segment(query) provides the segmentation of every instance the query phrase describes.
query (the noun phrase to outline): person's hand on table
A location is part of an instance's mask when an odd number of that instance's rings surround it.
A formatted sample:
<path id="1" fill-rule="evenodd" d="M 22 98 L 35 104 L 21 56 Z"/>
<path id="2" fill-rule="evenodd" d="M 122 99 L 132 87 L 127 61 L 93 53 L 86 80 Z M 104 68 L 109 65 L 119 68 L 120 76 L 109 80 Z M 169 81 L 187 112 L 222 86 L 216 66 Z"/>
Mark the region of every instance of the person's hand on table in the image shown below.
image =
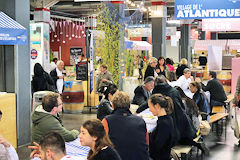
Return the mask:
<path id="1" fill-rule="evenodd" d="M 59 76 L 58 75 L 59 79 L 63 79 L 63 76 Z"/>
<path id="2" fill-rule="evenodd" d="M 5 148 L 9 148 L 10 146 L 10 145 L 4 138 L 0 133 L 0 144 L 2 144 Z"/>
<path id="3" fill-rule="evenodd" d="M 33 149 L 33 150 L 30 155 L 30 158 L 32 158 L 36 157 L 41 158 L 40 153 L 40 147 L 38 143 L 34 142 L 33 141 L 34 146 L 28 146 L 29 149 Z"/>
<path id="4" fill-rule="evenodd" d="M 200 78 L 196 78 L 195 81 L 200 83 L 201 81 L 201 79 Z"/>

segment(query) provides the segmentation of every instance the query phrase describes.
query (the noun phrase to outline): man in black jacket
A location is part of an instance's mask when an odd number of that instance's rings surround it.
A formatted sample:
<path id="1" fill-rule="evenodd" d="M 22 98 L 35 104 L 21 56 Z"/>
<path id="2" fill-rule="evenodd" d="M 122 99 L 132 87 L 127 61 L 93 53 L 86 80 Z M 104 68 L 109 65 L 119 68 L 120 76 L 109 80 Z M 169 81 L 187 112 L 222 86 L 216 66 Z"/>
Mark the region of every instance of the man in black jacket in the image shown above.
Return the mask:
<path id="1" fill-rule="evenodd" d="M 150 76 L 146 78 L 144 82 L 144 85 L 139 85 L 134 91 L 135 94 L 133 99 L 132 104 L 135 104 L 140 106 L 142 104 L 147 101 L 150 96 L 151 96 L 151 92 L 154 87 L 154 77 Z"/>
<path id="2" fill-rule="evenodd" d="M 64 84 L 63 73 L 62 74 L 64 67 L 64 62 L 62 60 L 58 60 L 60 61 L 57 61 L 57 68 L 56 68 L 50 72 L 50 74 L 54 82 L 56 88 L 60 94 L 62 94 L 64 87 L 63 89 Z"/>
<path id="3" fill-rule="evenodd" d="M 214 106 L 220 106 L 224 105 L 225 107 L 225 102 L 223 101 L 227 100 L 227 96 L 226 95 L 223 87 L 221 83 L 217 80 L 216 76 L 216 72 L 212 71 L 210 71 L 208 75 L 208 78 L 209 80 L 206 86 L 203 84 L 199 78 L 197 79 L 196 80 L 196 81 L 201 82 L 202 88 L 204 92 L 209 91 L 210 93 L 210 104 L 211 108 L 210 111 L 212 112 L 213 105 Z"/>

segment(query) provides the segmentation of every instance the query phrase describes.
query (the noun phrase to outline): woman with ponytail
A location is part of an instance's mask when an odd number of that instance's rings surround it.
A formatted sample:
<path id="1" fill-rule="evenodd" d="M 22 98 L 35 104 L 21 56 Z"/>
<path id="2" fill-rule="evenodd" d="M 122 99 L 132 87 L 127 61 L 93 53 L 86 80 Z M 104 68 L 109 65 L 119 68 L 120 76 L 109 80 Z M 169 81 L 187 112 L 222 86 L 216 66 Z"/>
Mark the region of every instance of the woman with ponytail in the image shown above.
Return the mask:
<path id="1" fill-rule="evenodd" d="M 94 119 L 93 120 L 89 120 L 87 121 L 82 125 L 80 130 L 81 130 L 79 137 L 80 139 L 81 145 L 90 147 L 90 150 L 88 154 L 87 160 L 121 160 L 120 156 L 119 155 L 115 149 L 114 149 L 111 141 L 106 133 L 104 128 L 100 120 Z"/>
<path id="2" fill-rule="evenodd" d="M 154 94 L 149 98 L 148 103 L 149 109 L 153 114 L 154 116 L 158 116 L 157 125 L 154 131 L 151 133 L 150 138 L 150 142 L 149 147 L 150 157 L 154 160 L 169 160 L 170 158 L 170 154 L 173 143 L 174 126 L 172 117 L 170 115 L 173 111 L 173 102 L 171 98 L 167 96 L 163 96 L 162 94 Z"/>

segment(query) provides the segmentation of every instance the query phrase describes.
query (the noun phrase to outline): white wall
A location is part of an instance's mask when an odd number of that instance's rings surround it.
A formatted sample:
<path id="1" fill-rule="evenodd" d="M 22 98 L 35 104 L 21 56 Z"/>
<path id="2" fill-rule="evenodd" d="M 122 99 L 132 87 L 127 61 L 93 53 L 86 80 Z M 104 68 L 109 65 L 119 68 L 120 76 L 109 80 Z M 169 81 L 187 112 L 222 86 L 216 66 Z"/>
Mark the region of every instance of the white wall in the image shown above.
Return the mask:
<path id="1" fill-rule="evenodd" d="M 176 61 L 178 64 L 179 60 L 179 46 L 178 48 L 179 44 L 177 41 L 177 46 L 171 46 L 171 40 L 167 40 L 166 43 L 166 58 L 173 58 L 173 60 L 176 64 Z"/>

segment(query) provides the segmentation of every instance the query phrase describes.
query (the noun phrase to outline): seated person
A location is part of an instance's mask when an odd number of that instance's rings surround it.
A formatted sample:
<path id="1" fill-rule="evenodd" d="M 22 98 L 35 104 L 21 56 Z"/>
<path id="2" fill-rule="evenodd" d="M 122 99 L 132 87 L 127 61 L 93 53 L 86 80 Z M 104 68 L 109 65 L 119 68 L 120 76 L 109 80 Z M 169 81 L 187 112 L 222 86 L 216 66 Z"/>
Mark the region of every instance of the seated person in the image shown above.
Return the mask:
<path id="1" fill-rule="evenodd" d="M 145 160 L 149 159 L 148 152 L 148 147 L 146 138 L 147 136 L 147 132 L 146 125 L 145 121 L 141 118 L 132 114 L 129 109 L 130 107 L 130 99 L 128 95 L 126 93 L 122 92 L 118 92 L 113 98 L 112 103 L 114 110 L 112 114 L 105 117 L 102 121 L 104 127 L 110 138 L 110 139 L 118 152 L 122 160 Z"/>
<path id="2" fill-rule="evenodd" d="M 115 149 L 114 150 L 113 145 L 106 132 L 105 131 L 104 127 L 101 122 L 101 121 L 96 119 L 92 119 L 87 121 L 82 125 L 80 131 L 81 129 L 80 136 L 79 134 L 80 141 L 83 146 L 87 146 L 91 148 L 88 154 L 88 160 L 121 160 L 121 159 L 119 155 Z"/>
<path id="3" fill-rule="evenodd" d="M 189 85 L 192 80 L 193 82 L 193 77 L 191 75 L 191 70 L 189 68 L 185 68 L 183 71 L 183 75 L 179 77 L 180 78 L 176 81 L 169 82 L 169 84 L 173 87 L 178 86 L 184 91 L 188 89 L 189 89 Z"/>
<path id="4" fill-rule="evenodd" d="M 135 94 L 133 99 L 132 104 L 135 104 L 140 106 L 142 104 L 147 101 L 151 94 L 151 92 L 154 87 L 154 77 L 151 76 L 147 77 L 144 81 L 144 85 L 141 85 L 137 87 L 134 91 L 134 95 Z"/>
<path id="5" fill-rule="evenodd" d="M 0 135 L 0 160 L 17 160 L 19 159 L 15 149 L 14 148 L 11 144 L 7 142 L 1 134 Z"/>
<path id="6" fill-rule="evenodd" d="M 75 130 L 70 131 L 64 128 L 60 119 L 58 115 L 62 110 L 62 101 L 59 94 L 55 93 L 45 95 L 42 100 L 42 105 L 39 105 L 35 110 L 32 116 L 32 142 L 40 143 L 41 137 L 43 136 L 50 131 L 56 131 L 63 136 L 64 140 L 67 142 L 75 140 L 78 136 L 79 135 L 79 131 Z"/>
<path id="7" fill-rule="evenodd" d="M 197 130 L 200 128 L 200 122 L 198 118 L 199 114 L 199 110 L 197 105 L 194 100 L 185 95 L 185 94 L 181 88 L 179 87 L 175 87 L 178 91 L 182 99 L 183 103 L 185 107 L 186 112 L 189 117 L 192 121 L 194 126 Z"/>
<path id="8" fill-rule="evenodd" d="M 112 113 L 113 109 L 111 103 L 112 99 L 114 94 L 117 93 L 118 89 L 116 85 L 112 84 L 110 84 L 107 88 L 104 93 L 105 97 L 106 98 L 102 99 L 99 105 L 97 112 L 97 118 L 101 120 L 106 116 Z"/>
<path id="9" fill-rule="evenodd" d="M 209 116 L 207 116 L 210 112 L 210 107 L 206 96 L 204 92 L 202 91 L 201 90 L 201 84 L 197 82 L 194 81 L 190 83 L 190 90 L 193 94 L 194 92 L 193 99 L 197 105 L 199 109 L 200 112 L 206 113 L 206 115 L 202 114 L 202 118 L 203 120 L 207 120 L 208 119 L 207 117 Z"/>
<path id="10" fill-rule="evenodd" d="M 1 134 L 0 135 L 0 160 L 17 160 L 19 159 L 15 149 L 14 148 L 11 144 L 7 142 Z M 0 122 L 2 117 L 2 112 L 0 109 Z"/>
<path id="11" fill-rule="evenodd" d="M 151 134 L 149 139 L 150 141 L 149 145 L 149 149 L 150 157 L 154 160 L 169 160 L 170 158 L 171 149 L 173 145 L 173 142 L 174 126 L 172 117 L 168 114 L 171 114 L 173 110 L 173 103 L 171 98 L 170 97 L 166 97 L 161 94 L 155 94 L 150 97 L 148 101 L 149 109 L 153 114 L 154 116 L 158 116 L 157 125 L 155 129 Z"/>
<path id="12" fill-rule="evenodd" d="M 45 135 L 44 135 L 40 141 L 40 144 L 34 143 L 35 146 L 30 146 L 27 148 L 34 149 L 31 154 L 30 157 L 32 158 L 37 157 L 41 159 L 42 160 L 46 160 L 50 159 L 55 160 L 72 160 L 76 159 L 72 157 L 66 155 L 65 142 L 63 138 L 59 133 L 55 132 L 50 132 Z M 78 158 L 79 160 L 81 159 L 79 158 Z"/>
<path id="13" fill-rule="evenodd" d="M 208 75 L 208 80 L 209 80 L 206 86 L 202 83 L 201 83 L 202 87 L 202 89 L 204 92 L 209 91 L 210 93 L 210 107 L 211 105 L 210 111 L 212 112 L 213 105 L 214 106 L 220 106 L 224 105 L 225 107 L 225 102 L 223 101 L 227 100 L 227 96 L 226 95 L 223 87 L 221 83 L 217 80 L 216 76 L 216 72 L 212 71 L 210 71 Z M 201 80 L 199 78 L 195 80 L 198 82 L 201 82 Z"/>

